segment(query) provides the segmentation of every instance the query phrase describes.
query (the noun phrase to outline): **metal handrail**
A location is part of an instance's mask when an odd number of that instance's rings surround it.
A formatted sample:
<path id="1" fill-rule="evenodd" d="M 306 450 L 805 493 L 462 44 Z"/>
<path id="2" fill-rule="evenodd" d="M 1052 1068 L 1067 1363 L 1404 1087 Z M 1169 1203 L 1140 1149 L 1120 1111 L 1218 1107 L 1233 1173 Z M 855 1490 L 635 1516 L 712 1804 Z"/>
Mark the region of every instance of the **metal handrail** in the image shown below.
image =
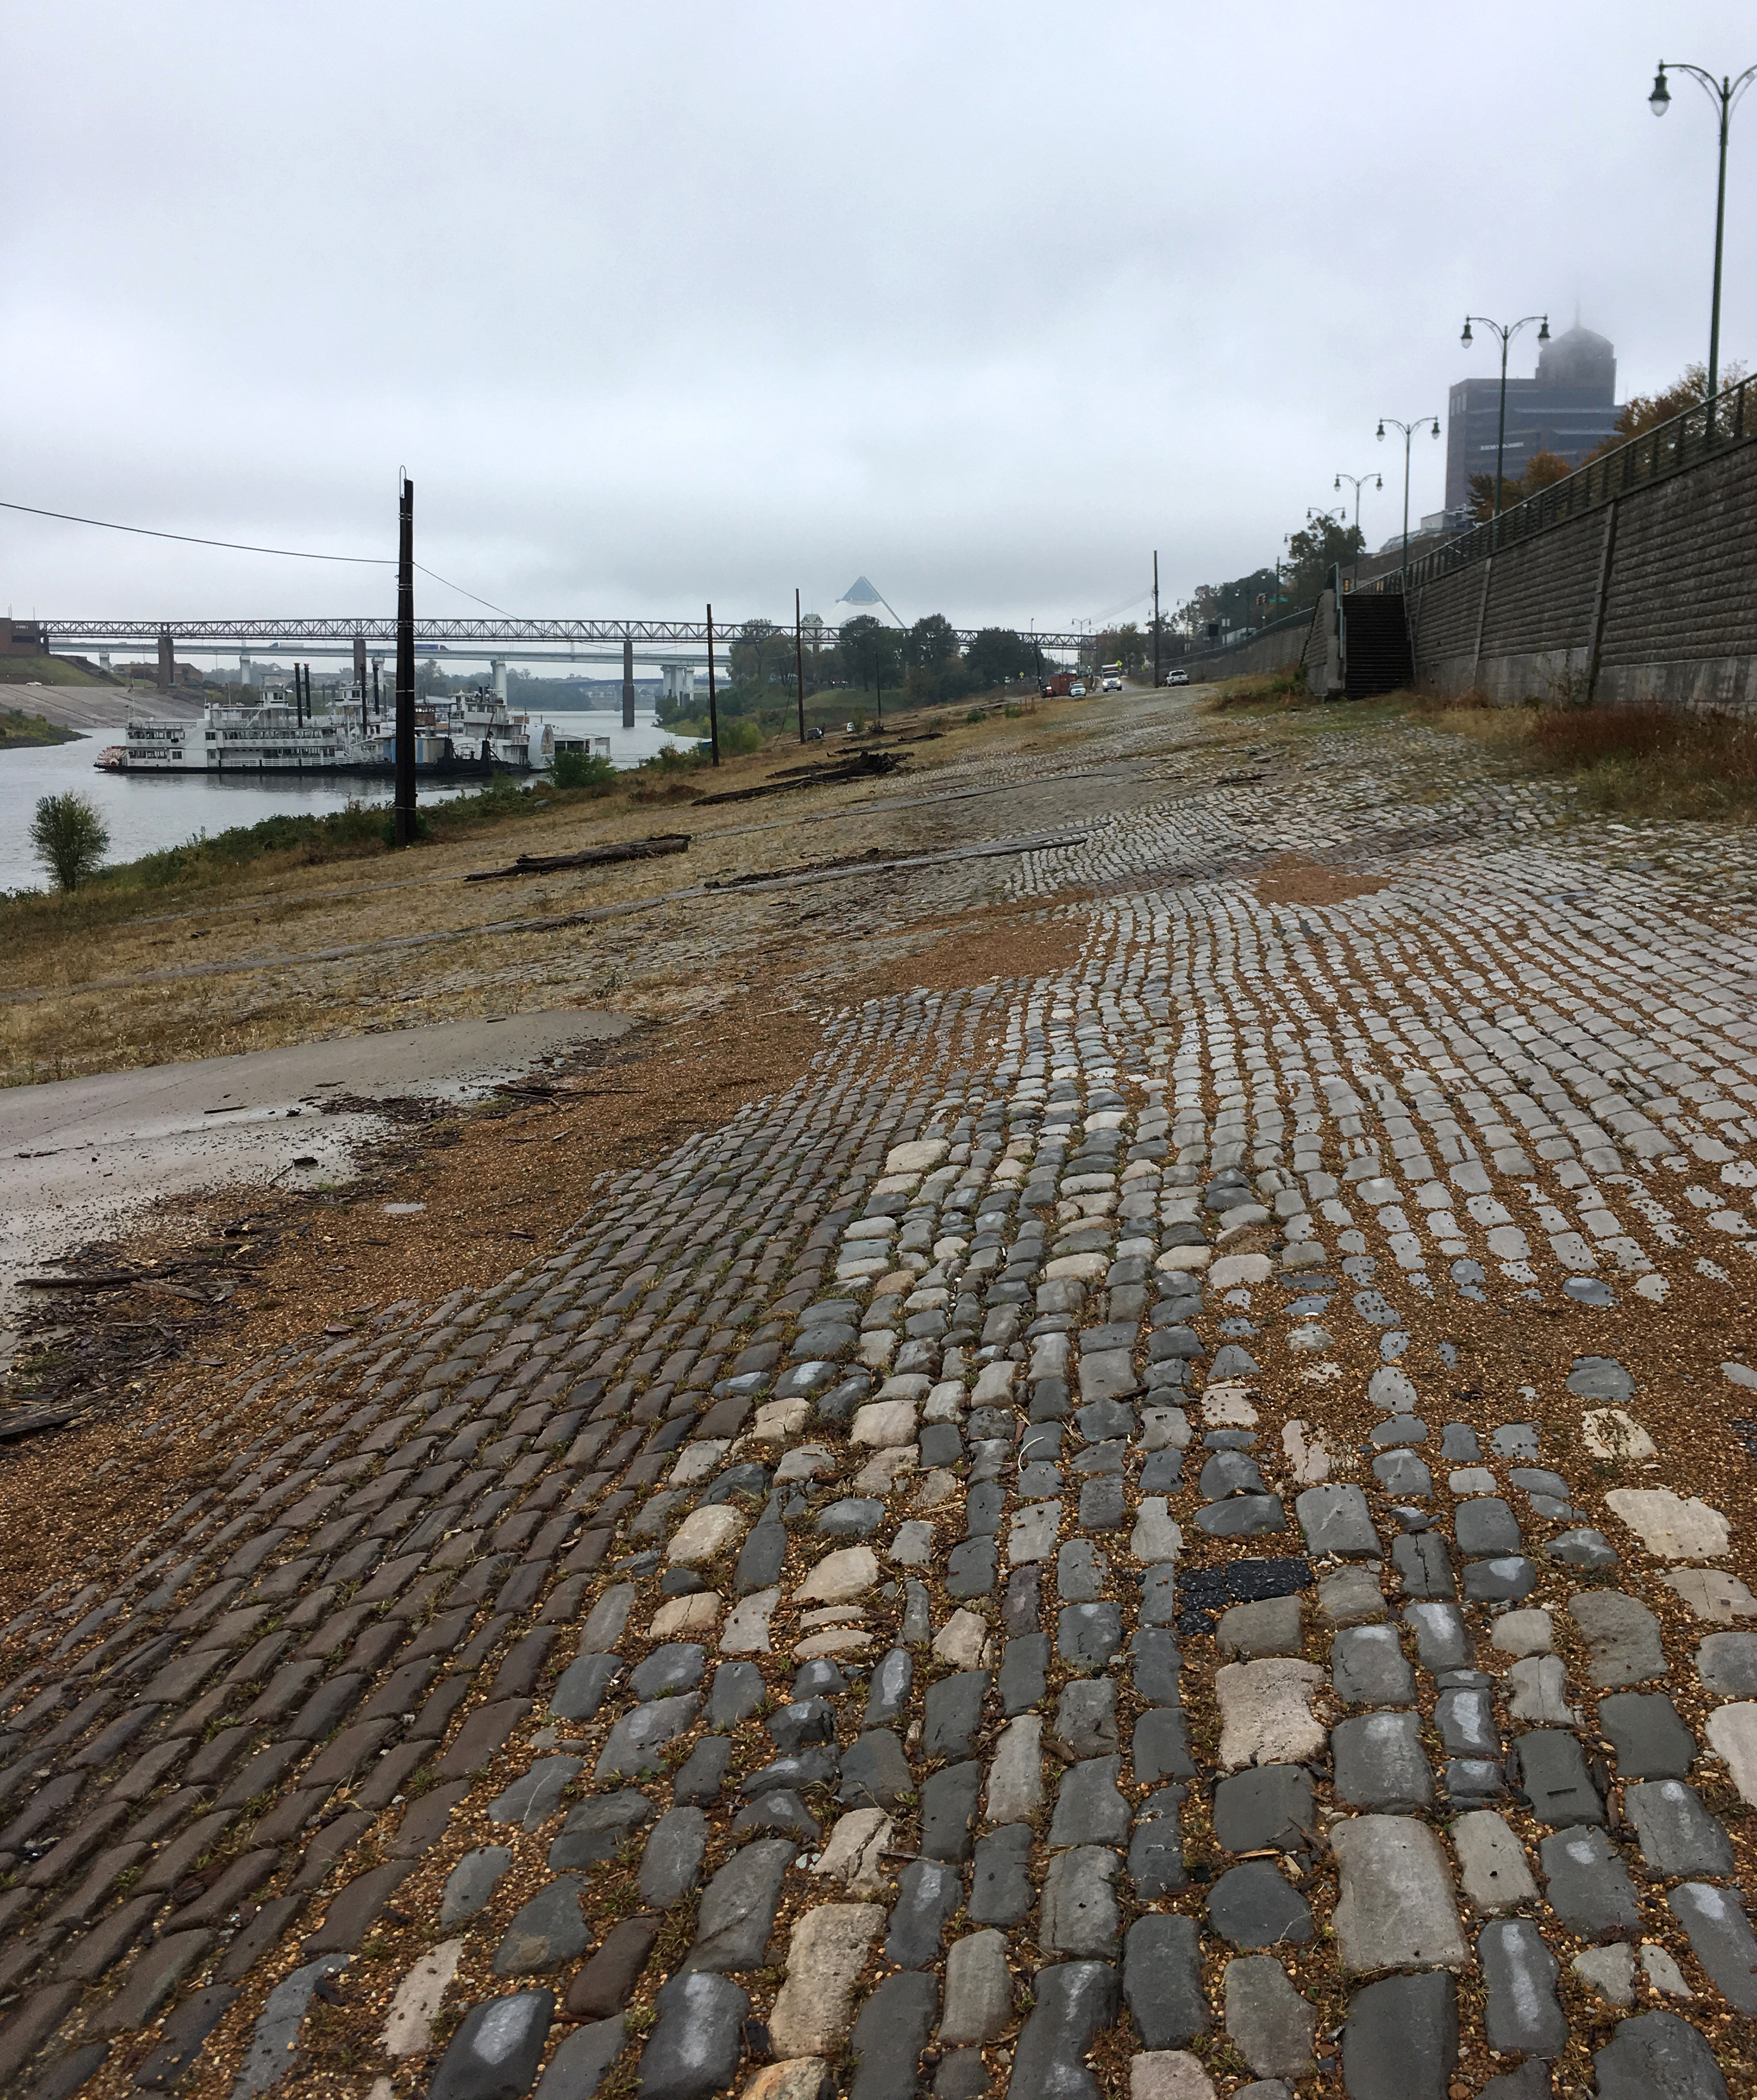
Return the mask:
<path id="1" fill-rule="evenodd" d="M 1757 380 L 1744 380 L 1635 439 L 1410 563 L 1408 573 L 1410 593 L 1444 576 L 1480 562 L 1567 518 L 1600 505 L 1635 488 L 1667 478 L 1737 444 L 1757 439 L 1757 393 L 1746 400 Z M 1381 592 L 1397 580 L 1393 575 L 1362 586 Z"/>

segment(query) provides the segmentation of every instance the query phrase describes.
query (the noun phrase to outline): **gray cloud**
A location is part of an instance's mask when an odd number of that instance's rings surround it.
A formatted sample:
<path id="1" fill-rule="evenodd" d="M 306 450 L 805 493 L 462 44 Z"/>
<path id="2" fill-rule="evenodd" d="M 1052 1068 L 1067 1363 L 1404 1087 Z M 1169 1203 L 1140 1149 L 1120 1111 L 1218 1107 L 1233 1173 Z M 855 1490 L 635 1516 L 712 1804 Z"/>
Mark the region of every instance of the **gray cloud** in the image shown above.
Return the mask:
<path id="1" fill-rule="evenodd" d="M 368 553 L 392 549 L 397 466 L 417 478 L 421 558 L 482 595 L 523 611 L 689 615 L 708 596 L 726 615 L 789 611 L 795 582 L 819 612 L 863 569 L 901 611 L 1062 624 L 1144 589 L 1155 544 L 1168 598 L 1265 560 L 1342 468 L 1386 471 L 1362 519 L 1375 544 L 1394 530 L 1402 492 L 1376 417 L 1441 412 L 1450 382 L 1493 367 L 1456 344 L 1463 311 L 1574 313 L 1616 340 L 1623 392 L 1661 386 L 1706 350 L 1713 197 L 1712 112 L 1692 90 L 1657 124 L 1644 99 L 1660 52 L 1734 70 L 1757 58 L 1750 11 L 1728 4 L 1355 8 L 806 5 L 303 4 L 296 8 L 25 0 L 9 11 L 0 373 L 8 433 L 1 496 L 172 529 Z M 11 518 L 0 522 L 0 596 L 23 612 L 353 611 L 388 603 L 384 577 L 133 540 Z M 1757 102 L 1735 121 L 1724 356 L 1757 336 Z M 1437 505 L 1443 446 L 1417 452 L 1413 508 Z M 467 602 L 423 583 L 421 611 L 468 611 Z"/>

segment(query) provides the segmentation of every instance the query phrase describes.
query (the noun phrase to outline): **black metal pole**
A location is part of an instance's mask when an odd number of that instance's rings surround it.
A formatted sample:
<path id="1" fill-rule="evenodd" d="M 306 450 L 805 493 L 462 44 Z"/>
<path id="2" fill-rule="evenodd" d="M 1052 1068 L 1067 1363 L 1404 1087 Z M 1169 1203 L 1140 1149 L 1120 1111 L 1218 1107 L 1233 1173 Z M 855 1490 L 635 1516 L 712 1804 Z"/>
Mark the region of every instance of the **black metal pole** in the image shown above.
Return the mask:
<path id="1" fill-rule="evenodd" d="M 882 665 L 880 651 L 880 638 L 883 629 L 876 629 L 871 638 L 876 696 L 876 729 L 882 730 Z"/>
<path id="2" fill-rule="evenodd" d="M 1503 510 L 1504 436 L 1507 378 L 1510 331 L 1503 331 L 1495 489 L 1492 518 L 1497 521 Z"/>
<path id="3" fill-rule="evenodd" d="M 634 726 L 635 700 L 632 632 L 625 631 L 623 639 L 623 673 L 621 698 L 621 726 L 625 731 L 632 731 Z"/>
<path id="4" fill-rule="evenodd" d="M 403 477 L 400 500 L 395 717 L 395 774 L 394 836 L 397 847 L 408 846 L 416 836 L 415 673 L 413 624 L 413 491 L 411 479 Z"/>
<path id="5" fill-rule="evenodd" d="M 796 587 L 796 669 L 799 740 L 802 745 L 806 740 L 802 646 L 802 632 L 800 590 Z"/>
<path id="6" fill-rule="evenodd" d="M 1711 417 L 1718 386 L 1725 195 L 1729 126 L 1733 90 L 1729 78 L 1724 77 L 1719 90 L 1719 163 L 1710 350 L 1706 390 Z"/>
<path id="7" fill-rule="evenodd" d="M 1154 648 L 1154 685 L 1156 690 L 1161 684 L 1160 661 L 1160 615 L 1159 577 L 1157 549 L 1153 554 Z"/>
<path id="8" fill-rule="evenodd" d="M 382 717 L 382 698 L 379 660 L 374 658 L 372 665 L 372 701 L 373 712 L 375 717 Z"/>
<path id="9" fill-rule="evenodd" d="M 722 763 L 717 722 L 716 670 L 712 605 L 709 603 L 706 609 L 709 687 L 709 700 L 712 763 L 717 767 Z"/>

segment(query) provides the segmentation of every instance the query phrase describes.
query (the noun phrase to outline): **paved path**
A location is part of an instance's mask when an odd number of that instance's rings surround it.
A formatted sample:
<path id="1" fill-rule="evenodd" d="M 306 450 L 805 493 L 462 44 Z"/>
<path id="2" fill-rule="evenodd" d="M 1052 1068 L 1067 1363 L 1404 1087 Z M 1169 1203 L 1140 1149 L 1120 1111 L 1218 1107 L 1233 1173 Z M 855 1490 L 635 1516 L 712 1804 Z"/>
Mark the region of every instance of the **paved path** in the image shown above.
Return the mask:
<path id="1" fill-rule="evenodd" d="M 210 1406 L 218 1480 L 126 1544 L 117 1575 L 45 1594 L 10 1626 L 0 1768 L 0 2077 L 49 2094 L 184 2092 L 664 2100 L 1132 2096 L 1132 2100 L 1710 2096 L 1755 2089 L 1757 1945 L 1746 1917 L 1757 1778 L 1747 1309 L 1757 1156 L 1757 1026 L 1748 849 L 1721 832 L 1572 824 L 1556 791 L 1498 784 L 1442 739 L 1274 736 L 1258 778 L 1220 788 L 1200 749 L 1079 840 L 993 865 L 1006 893 L 1082 914 L 1089 937 L 1068 972 L 843 1010 L 804 1082 L 610 1185 L 556 1255 L 479 1294 L 389 1307 L 359 1330 L 260 1363 Z M 1155 716 L 1093 754 L 1144 768 L 1174 717 Z M 1326 865 L 1252 880 L 1282 852 Z"/>
<path id="2" fill-rule="evenodd" d="M 0 1330 L 14 1309 L 17 1277 L 48 1264 L 80 1240 L 108 1238 L 133 1227 L 166 1196 L 237 1185 L 312 1185 L 347 1177 L 363 1149 L 390 1127 L 364 1103 L 405 1096 L 457 1101 L 476 1097 L 585 1042 L 615 1038 L 633 1025 L 624 1015 L 586 1011 L 519 1013 L 498 1021 L 455 1022 L 0 1090 Z M 324 1111 L 326 1093 L 350 1097 L 347 1111 Z"/>

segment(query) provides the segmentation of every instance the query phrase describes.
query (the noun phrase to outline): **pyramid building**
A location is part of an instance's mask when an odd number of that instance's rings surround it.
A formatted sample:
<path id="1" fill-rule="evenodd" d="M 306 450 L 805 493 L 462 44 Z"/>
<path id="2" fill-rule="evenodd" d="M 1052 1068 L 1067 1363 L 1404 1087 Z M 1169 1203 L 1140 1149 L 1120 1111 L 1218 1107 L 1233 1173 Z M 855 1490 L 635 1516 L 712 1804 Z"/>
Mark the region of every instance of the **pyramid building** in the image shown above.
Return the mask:
<path id="1" fill-rule="evenodd" d="M 858 576 L 845 593 L 835 602 L 835 613 L 838 621 L 863 615 L 878 616 L 878 608 L 887 615 L 890 624 L 900 629 L 905 624 L 879 591 L 863 574 Z"/>

